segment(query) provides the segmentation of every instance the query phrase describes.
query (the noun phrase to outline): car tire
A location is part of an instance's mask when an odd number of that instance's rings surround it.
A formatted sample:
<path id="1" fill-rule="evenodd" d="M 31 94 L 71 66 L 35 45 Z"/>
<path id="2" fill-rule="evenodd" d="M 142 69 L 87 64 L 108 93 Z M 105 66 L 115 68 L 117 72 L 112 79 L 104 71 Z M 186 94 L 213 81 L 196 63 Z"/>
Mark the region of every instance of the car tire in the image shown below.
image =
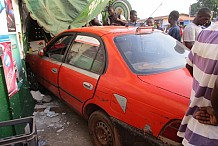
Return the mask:
<path id="1" fill-rule="evenodd" d="M 92 142 L 94 145 L 95 146 L 122 146 L 120 139 L 119 133 L 118 132 L 116 128 L 112 123 L 111 121 L 105 113 L 101 111 L 96 111 L 92 113 L 88 120 L 88 126 L 89 132 Z"/>
<path id="2" fill-rule="evenodd" d="M 30 90 L 37 91 L 39 87 L 39 83 L 38 83 L 34 74 L 28 66 L 27 71 L 27 77 L 30 89 Z"/>
<path id="3" fill-rule="evenodd" d="M 48 90 L 40 84 L 39 85 L 38 90 L 39 90 L 41 94 L 43 94 L 47 93 Z"/>
<path id="4" fill-rule="evenodd" d="M 41 85 L 39 83 L 36 78 L 36 77 L 32 71 L 31 70 L 29 66 L 27 69 L 27 77 L 29 84 L 30 90 L 37 91 L 39 90 L 42 94 L 45 94 L 47 91 L 47 89 Z"/>

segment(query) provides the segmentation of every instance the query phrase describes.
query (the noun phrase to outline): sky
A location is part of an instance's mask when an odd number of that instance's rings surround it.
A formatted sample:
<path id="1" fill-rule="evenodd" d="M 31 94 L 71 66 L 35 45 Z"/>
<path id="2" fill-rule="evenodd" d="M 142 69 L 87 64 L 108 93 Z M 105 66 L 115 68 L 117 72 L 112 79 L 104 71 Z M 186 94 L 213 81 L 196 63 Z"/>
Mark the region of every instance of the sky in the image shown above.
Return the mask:
<path id="1" fill-rule="evenodd" d="M 198 1 L 196 0 L 128 0 L 128 1 L 131 5 L 133 10 L 136 10 L 138 15 L 138 18 L 143 19 L 149 17 L 153 17 L 169 15 L 170 12 L 174 10 L 180 11 L 178 12 L 180 13 L 184 13 L 188 14 L 189 12 L 189 8 L 190 4 L 196 3 Z"/>

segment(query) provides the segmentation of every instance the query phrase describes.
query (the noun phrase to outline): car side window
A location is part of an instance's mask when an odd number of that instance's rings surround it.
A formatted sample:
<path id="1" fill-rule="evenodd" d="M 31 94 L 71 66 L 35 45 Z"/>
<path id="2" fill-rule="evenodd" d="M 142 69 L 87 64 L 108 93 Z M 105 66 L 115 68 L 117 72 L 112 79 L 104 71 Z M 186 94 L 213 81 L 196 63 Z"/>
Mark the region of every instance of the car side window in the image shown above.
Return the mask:
<path id="1" fill-rule="evenodd" d="M 48 57 L 56 60 L 61 62 L 62 60 L 63 62 L 64 55 L 67 49 L 70 44 L 71 41 L 73 37 L 72 35 L 68 36 L 64 36 L 55 41 L 48 49 L 47 47 L 47 55 Z"/>
<path id="2" fill-rule="evenodd" d="M 78 35 L 72 45 L 66 61 L 69 64 L 95 73 L 100 74 L 103 72 L 105 59 L 104 50 L 101 46 L 100 48 L 100 43 L 97 39 L 93 37 L 87 36 Z"/>

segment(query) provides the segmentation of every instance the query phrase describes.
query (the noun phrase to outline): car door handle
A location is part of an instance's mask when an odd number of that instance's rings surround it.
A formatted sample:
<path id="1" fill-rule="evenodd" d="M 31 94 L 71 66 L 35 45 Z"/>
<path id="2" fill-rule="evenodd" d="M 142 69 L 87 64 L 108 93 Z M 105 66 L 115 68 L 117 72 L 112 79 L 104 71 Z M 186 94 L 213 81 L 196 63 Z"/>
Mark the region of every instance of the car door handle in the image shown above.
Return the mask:
<path id="1" fill-rule="evenodd" d="M 93 85 L 87 82 L 83 82 L 83 87 L 84 87 L 89 90 L 92 90 L 93 89 Z"/>
<path id="2" fill-rule="evenodd" d="M 52 73 L 57 73 L 57 68 L 53 68 L 51 69 Z"/>

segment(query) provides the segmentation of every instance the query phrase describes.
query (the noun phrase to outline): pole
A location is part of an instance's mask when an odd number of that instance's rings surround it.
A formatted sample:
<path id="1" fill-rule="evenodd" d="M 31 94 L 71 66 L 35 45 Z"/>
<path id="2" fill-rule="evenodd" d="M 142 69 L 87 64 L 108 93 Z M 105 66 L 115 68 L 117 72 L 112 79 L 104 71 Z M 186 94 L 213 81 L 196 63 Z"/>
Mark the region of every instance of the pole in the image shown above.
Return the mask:
<path id="1" fill-rule="evenodd" d="M 191 9 L 191 5 L 190 3 L 189 10 L 189 22 L 190 24 L 190 19 Z"/>
<path id="2" fill-rule="evenodd" d="M 160 4 L 153 12 L 150 16 L 152 16 L 159 8 L 162 4 L 161 2 Z"/>

